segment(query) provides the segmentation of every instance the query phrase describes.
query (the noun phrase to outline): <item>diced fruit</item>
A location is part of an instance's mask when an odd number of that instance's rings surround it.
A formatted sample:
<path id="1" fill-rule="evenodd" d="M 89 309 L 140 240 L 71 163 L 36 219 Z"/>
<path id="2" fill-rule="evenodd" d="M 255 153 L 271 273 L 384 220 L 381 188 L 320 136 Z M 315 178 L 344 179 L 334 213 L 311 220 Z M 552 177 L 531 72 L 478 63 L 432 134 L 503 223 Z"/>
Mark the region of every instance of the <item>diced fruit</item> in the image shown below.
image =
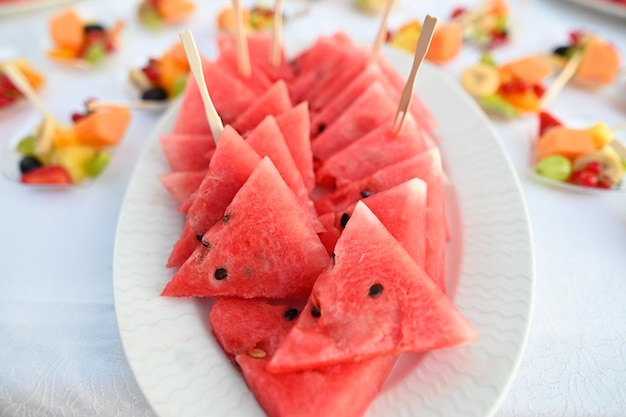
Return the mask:
<path id="1" fill-rule="evenodd" d="M 535 166 L 535 171 L 541 176 L 558 181 L 566 181 L 572 173 L 572 162 L 567 158 L 560 155 L 551 155 L 540 160 Z"/>
<path id="2" fill-rule="evenodd" d="M 132 84 L 137 88 L 142 91 L 152 88 L 153 84 L 150 78 L 146 74 L 146 72 L 138 69 L 132 68 L 129 73 L 129 79 Z"/>
<path id="3" fill-rule="evenodd" d="M 514 91 L 512 92 L 508 92 L 500 91 L 500 94 L 503 98 L 505 100 L 522 112 L 535 112 L 540 110 L 540 103 L 538 98 L 533 89 L 519 92 Z"/>
<path id="4" fill-rule="evenodd" d="M 19 164 L 19 168 L 21 173 L 24 174 L 38 168 L 42 166 L 42 164 L 40 160 L 35 157 L 31 156 L 26 156 L 21 159 Z"/>
<path id="5" fill-rule="evenodd" d="M 539 113 L 539 136 L 543 135 L 550 129 L 556 126 L 560 126 L 563 124 L 549 113 L 543 111 Z"/>
<path id="6" fill-rule="evenodd" d="M 481 56 L 480 63 L 486 65 L 491 66 L 495 68 L 497 68 L 497 62 L 493 56 L 493 55 L 489 53 L 486 53 Z"/>
<path id="7" fill-rule="evenodd" d="M 156 7 L 163 20 L 170 23 L 178 23 L 188 18 L 195 10 L 195 5 L 193 2 L 185 0 L 161 0 L 156 3 Z"/>
<path id="8" fill-rule="evenodd" d="M 50 35 L 54 43 L 60 47 L 69 50 L 76 51 L 82 47 L 84 40 L 84 26 L 82 20 L 75 10 L 71 9 L 63 11 L 52 17 L 49 25 Z"/>
<path id="9" fill-rule="evenodd" d="M 594 84 L 608 84 L 614 81 L 620 70 L 620 58 L 617 49 L 612 45 L 607 42 L 596 38 L 592 38 L 587 43 L 584 49 L 583 55 L 576 75 L 576 80 Z"/>
<path id="10" fill-rule="evenodd" d="M 86 61 L 93 65 L 98 65 L 106 58 L 107 52 L 106 44 L 102 41 L 98 41 L 91 44 L 85 51 L 83 57 Z"/>
<path id="11" fill-rule="evenodd" d="M 601 122 L 595 124 L 589 128 L 593 136 L 594 141 L 598 149 L 602 148 L 610 143 L 614 139 L 614 135 L 612 129 L 605 123 Z"/>
<path id="12" fill-rule="evenodd" d="M 75 131 L 78 142 L 82 144 L 97 147 L 96 148 L 113 146 L 120 142 L 131 119 L 131 113 L 126 107 L 118 106 L 110 106 L 88 115 L 75 123 Z"/>
<path id="13" fill-rule="evenodd" d="M 520 114 L 518 110 L 512 105 L 502 97 L 496 94 L 485 96 L 480 98 L 479 101 L 480 106 L 488 112 L 492 114 L 507 118 L 511 118 L 518 117 Z"/>
<path id="14" fill-rule="evenodd" d="M 168 99 L 168 94 L 166 90 L 162 87 L 154 87 L 144 91 L 141 96 L 142 100 L 159 101 L 164 101 Z"/>
<path id="15" fill-rule="evenodd" d="M 172 87 L 171 96 L 175 97 L 182 93 L 184 90 L 186 86 L 188 76 L 186 75 L 177 78 Z"/>
<path id="16" fill-rule="evenodd" d="M 461 83 L 468 93 L 478 98 L 494 95 L 500 86 L 500 76 L 498 70 L 492 66 L 484 64 L 479 64 L 466 69 L 461 76 Z"/>
<path id="17" fill-rule="evenodd" d="M 74 145 L 55 149 L 52 159 L 53 163 L 63 166 L 67 171 L 69 173 L 73 183 L 81 183 L 84 179 L 88 177 L 87 165 L 94 159 L 97 153 L 96 149 L 92 147 L 81 145 Z"/>
<path id="18" fill-rule="evenodd" d="M 370 14 L 376 14 L 382 11 L 385 7 L 387 3 L 387 0 L 353 0 L 353 4 L 357 10 Z"/>
<path id="19" fill-rule="evenodd" d="M 33 135 L 29 135 L 20 140 L 17 145 L 16 149 L 18 153 L 24 156 L 31 156 L 35 155 L 35 151 L 36 137 Z"/>
<path id="20" fill-rule="evenodd" d="M 591 132 L 586 129 L 573 129 L 560 126 L 556 126 L 549 130 L 537 140 L 536 148 L 538 158 L 541 159 L 551 155 L 562 155 L 572 160 L 574 160 L 579 157 L 596 151 L 596 147 Z"/>
<path id="21" fill-rule="evenodd" d="M 64 167 L 56 165 L 49 166 L 43 166 L 33 170 L 21 176 L 21 182 L 25 184 L 58 185 L 67 185 L 71 184 L 71 177 Z"/>
<path id="22" fill-rule="evenodd" d="M 103 151 L 98 151 L 95 156 L 87 164 L 85 168 L 87 174 L 91 177 L 96 177 L 100 175 L 108 165 L 111 159 L 111 154 L 107 152 Z"/>
<path id="23" fill-rule="evenodd" d="M 613 185 L 615 185 L 619 183 L 624 174 L 624 168 L 620 156 L 609 146 L 605 146 L 605 147 L 597 151 L 582 155 L 575 159 L 573 166 L 574 171 L 588 171 L 593 172 L 598 170 L 593 168 L 596 163 L 602 167 L 600 173 L 605 178 Z M 589 167 L 590 163 L 592 167 L 591 171 Z M 597 171 L 595 175 L 599 175 Z"/>
<path id="24" fill-rule="evenodd" d="M 62 147 L 69 146 L 77 144 L 77 138 L 73 126 L 57 126 L 56 131 L 54 137 L 54 147 Z M 86 116 L 83 114 L 78 120 Z M 76 122 L 77 120 L 73 121 Z"/>
<path id="25" fill-rule="evenodd" d="M 460 52 L 463 46 L 463 35 L 461 25 L 453 22 L 448 23 L 440 23 L 437 27 L 432 38 L 431 43 L 426 56 L 426 59 L 436 63 L 445 63 L 455 58 Z"/>
<path id="26" fill-rule="evenodd" d="M 518 79 L 524 81 L 529 84 L 540 84 L 553 74 L 554 70 L 552 65 L 548 61 L 541 57 L 535 56 L 528 56 L 512 62 L 507 63 L 503 66 L 503 70 L 509 71 Z"/>
<path id="27" fill-rule="evenodd" d="M 405 24 L 401 27 L 393 34 L 389 40 L 389 42 L 391 45 L 409 52 L 414 52 L 416 47 L 417 41 L 421 32 L 421 24 L 417 21 L 412 21 Z"/>

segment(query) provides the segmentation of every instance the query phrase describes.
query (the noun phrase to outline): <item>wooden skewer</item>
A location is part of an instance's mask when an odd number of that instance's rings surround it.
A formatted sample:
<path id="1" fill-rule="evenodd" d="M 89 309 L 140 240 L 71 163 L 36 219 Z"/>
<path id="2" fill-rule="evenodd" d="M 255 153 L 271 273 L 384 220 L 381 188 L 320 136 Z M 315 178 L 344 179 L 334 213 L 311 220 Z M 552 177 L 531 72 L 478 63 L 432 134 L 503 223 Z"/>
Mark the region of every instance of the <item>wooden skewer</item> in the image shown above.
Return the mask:
<path id="1" fill-rule="evenodd" d="M 214 106 L 209 94 L 204 76 L 200 57 L 193 35 L 189 29 L 179 34 L 182 43 L 190 66 L 191 71 L 198 86 L 204 106 L 206 115 L 210 126 L 214 141 L 217 143 L 223 130 L 223 123 Z"/>
<path id="2" fill-rule="evenodd" d="M 246 78 L 251 76 L 251 67 L 246 34 L 244 24 L 242 9 L 240 0 L 233 0 L 233 7 L 235 14 L 236 27 L 237 45 L 237 60 L 239 73 Z"/>
<path id="3" fill-rule="evenodd" d="M 549 102 L 562 90 L 575 74 L 580 64 L 582 57 L 582 53 L 577 53 L 572 56 L 567 63 L 559 75 L 549 87 L 541 98 L 539 104 L 542 109 L 546 107 Z"/>
<path id="4" fill-rule="evenodd" d="M 44 117 L 54 119 L 54 117 L 22 73 L 15 64 L 9 62 L 1 64 L 0 69 L 24 96 L 29 101 L 36 107 L 38 111 L 44 115 Z"/>
<path id="5" fill-rule="evenodd" d="M 282 0 L 276 0 L 274 8 L 272 42 L 270 61 L 272 66 L 277 67 L 281 64 L 282 31 L 283 20 L 282 15 Z"/>
<path id="6" fill-rule="evenodd" d="M 370 54 L 368 58 L 368 62 L 372 62 L 376 59 L 385 40 L 387 32 L 387 24 L 389 15 L 392 8 L 396 0 L 387 0 L 382 19 L 378 32 L 371 50 Z"/>
<path id="7" fill-rule="evenodd" d="M 438 20 L 437 18 L 427 14 L 424 20 L 417 44 L 411 71 L 403 90 L 397 112 L 394 119 L 392 132 L 397 135 L 403 127 L 406 115 L 412 99 L 417 72 L 422 63 L 429 48 Z"/>
<path id="8" fill-rule="evenodd" d="M 89 101 L 87 105 L 88 110 L 92 111 L 103 108 L 112 107 L 125 107 L 132 110 L 147 110 L 162 109 L 167 103 L 163 101 L 158 101 L 141 100 L 137 101 L 122 102 L 116 103 L 117 102 L 94 101 Z"/>

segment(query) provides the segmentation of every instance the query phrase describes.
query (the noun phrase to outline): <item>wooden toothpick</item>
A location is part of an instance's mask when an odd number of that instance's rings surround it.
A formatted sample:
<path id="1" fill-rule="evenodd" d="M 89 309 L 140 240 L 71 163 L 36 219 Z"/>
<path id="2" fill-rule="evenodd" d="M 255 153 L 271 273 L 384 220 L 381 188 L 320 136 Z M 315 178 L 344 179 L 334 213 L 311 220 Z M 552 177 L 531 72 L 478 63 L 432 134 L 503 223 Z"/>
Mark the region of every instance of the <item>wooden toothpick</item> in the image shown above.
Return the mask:
<path id="1" fill-rule="evenodd" d="M 125 107 L 132 110 L 149 110 L 162 109 L 168 102 L 160 101 L 140 100 L 138 101 L 120 102 L 90 101 L 87 104 L 87 109 L 91 111 L 103 108 L 112 107 Z"/>
<path id="2" fill-rule="evenodd" d="M 369 56 L 368 58 L 368 62 L 372 62 L 375 61 L 386 38 L 387 32 L 387 24 L 389 15 L 395 1 L 396 0 L 387 0 L 380 26 Z"/>
<path id="3" fill-rule="evenodd" d="M 565 86 L 575 74 L 580 64 L 582 57 L 582 53 L 576 53 L 570 58 L 565 66 L 558 76 L 542 96 L 539 102 L 540 108 L 544 109 Z"/>
<path id="4" fill-rule="evenodd" d="M 190 30 L 187 30 L 179 34 L 191 71 L 198 86 L 204 106 L 206 115 L 210 126 L 214 141 L 217 143 L 220 136 L 223 130 L 223 123 L 214 106 L 209 94 L 203 72 L 201 60 L 194 38 Z"/>
<path id="5" fill-rule="evenodd" d="M 241 75 L 247 78 L 251 76 L 251 70 L 250 59 L 246 34 L 243 17 L 243 13 L 240 0 L 233 0 L 233 7 L 235 14 L 237 45 L 237 56 L 238 70 Z"/>
<path id="6" fill-rule="evenodd" d="M 277 67 L 280 65 L 281 61 L 282 39 L 282 25 L 283 21 L 282 14 L 282 0 L 276 0 L 274 8 L 273 24 L 272 41 L 270 60 L 272 66 Z"/>
<path id="7" fill-rule="evenodd" d="M 52 114 L 25 77 L 15 64 L 8 62 L 0 65 L 0 69 L 29 102 L 31 102 L 44 117 L 54 119 Z"/>
<path id="8" fill-rule="evenodd" d="M 406 115 L 412 99 L 417 72 L 422 63 L 429 48 L 438 20 L 437 18 L 427 14 L 424 20 L 417 44 L 411 71 L 403 90 L 398 108 L 393 123 L 392 133 L 398 134 L 403 127 Z"/>

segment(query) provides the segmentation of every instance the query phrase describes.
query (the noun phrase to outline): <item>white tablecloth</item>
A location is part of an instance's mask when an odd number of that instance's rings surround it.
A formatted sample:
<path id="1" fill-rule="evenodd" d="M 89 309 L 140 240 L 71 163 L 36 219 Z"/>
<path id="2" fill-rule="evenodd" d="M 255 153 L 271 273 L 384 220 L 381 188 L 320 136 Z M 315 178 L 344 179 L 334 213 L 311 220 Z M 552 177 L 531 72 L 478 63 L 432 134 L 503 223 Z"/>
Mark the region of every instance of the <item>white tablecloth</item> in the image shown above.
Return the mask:
<path id="1" fill-rule="evenodd" d="M 132 170 L 160 114 L 156 112 L 135 112 L 125 141 L 117 149 L 110 168 L 93 184 L 61 191 L 31 190 L 0 175 L 0 416 L 154 416 L 141 393 L 124 356 L 115 320 L 112 277 L 113 248 L 118 214 Z M 518 373 L 498 412 L 497 416 L 626 416 L 626 193 L 613 192 L 602 195 L 565 192 L 536 183 L 527 174 L 527 155 L 536 123 L 531 117 L 519 120 L 494 122 L 501 139 L 519 173 L 532 224 L 536 257 L 536 276 L 534 314 L 527 347 Z M 81 108 L 84 100 L 92 96 L 109 100 L 128 100 L 124 79 L 126 69 L 173 44 L 181 27 L 153 33 L 141 29 L 132 17 L 136 3 L 119 0 L 77 2 L 80 12 L 105 19 L 128 18 L 123 48 L 106 67 L 92 72 L 62 67 L 48 60 L 43 53 L 47 46 L 46 21 L 55 8 L 0 18 L 0 54 L 14 50 L 46 73 L 47 85 L 41 96 L 60 119 Z M 585 28 L 615 42 L 626 57 L 626 20 L 593 12 L 565 1 L 538 0 L 512 3 L 516 20 L 521 22 L 515 43 L 495 53 L 500 60 L 548 50 L 565 41 L 568 30 Z M 346 1 L 286 1 L 287 13 L 310 7 L 310 13 L 285 25 L 286 36 L 310 38 L 343 29 L 361 43 L 372 41 L 378 19 L 353 12 Z M 624 71 L 616 85 L 596 93 L 567 88 L 552 105 L 550 110 L 566 120 L 603 121 L 615 126 L 626 121 L 626 85 Z M 215 13 L 227 2 L 201 1 L 198 11 L 190 23 L 202 53 L 215 54 Z M 393 28 L 413 17 L 421 19 L 428 12 L 445 18 L 460 1 L 420 2 L 400 0 L 389 21 Z M 34 110 L 25 104 L 0 115 L 0 142 L 3 152 L 9 141 L 37 118 Z M 467 46 L 459 58 L 441 69 L 456 78 L 462 69 L 476 62 L 480 52 Z"/>

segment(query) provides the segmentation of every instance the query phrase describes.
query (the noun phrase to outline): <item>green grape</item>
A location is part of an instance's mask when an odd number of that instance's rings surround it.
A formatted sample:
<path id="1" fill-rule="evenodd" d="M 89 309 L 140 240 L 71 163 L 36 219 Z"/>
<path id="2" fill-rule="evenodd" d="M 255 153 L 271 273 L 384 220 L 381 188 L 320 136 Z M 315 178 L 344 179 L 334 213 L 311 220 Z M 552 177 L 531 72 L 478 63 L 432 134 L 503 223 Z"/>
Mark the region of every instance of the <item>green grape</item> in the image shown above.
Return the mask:
<path id="1" fill-rule="evenodd" d="M 102 62 L 106 56 L 106 46 L 104 42 L 97 41 L 90 45 L 86 50 L 84 54 L 84 59 L 92 65 L 96 65 Z"/>
<path id="2" fill-rule="evenodd" d="M 516 108 L 500 96 L 496 94 L 485 96 L 480 98 L 479 101 L 480 106 L 486 111 L 492 114 L 507 118 L 514 118 L 519 116 L 519 113 Z"/>
<path id="3" fill-rule="evenodd" d="M 87 174 L 91 177 L 96 177 L 101 174 L 103 170 L 107 167 L 111 159 L 111 155 L 108 153 L 103 151 L 99 151 L 89 163 L 85 167 Z"/>
<path id="4" fill-rule="evenodd" d="M 36 137 L 32 135 L 29 135 L 20 140 L 17 145 L 16 149 L 18 153 L 24 156 L 34 156 L 35 152 Z"/>
<path id="5" fill-rule="evenodd" d="M 182 75 L 184 76 L 179 76 L 175 81 L 172 90 L 172 96 L 175 97 L 177 96 L 184 91 L 186 84 L 188 75 Z"/>
<path id="6" fill-rule="evenodd" d="M 560 155 L 551 155 L 540 160 L 535 166 L 535 171 L 541 176 L 558 181 L 567 181 L 572 173 L 572 164 L 568 158 Z"/>

